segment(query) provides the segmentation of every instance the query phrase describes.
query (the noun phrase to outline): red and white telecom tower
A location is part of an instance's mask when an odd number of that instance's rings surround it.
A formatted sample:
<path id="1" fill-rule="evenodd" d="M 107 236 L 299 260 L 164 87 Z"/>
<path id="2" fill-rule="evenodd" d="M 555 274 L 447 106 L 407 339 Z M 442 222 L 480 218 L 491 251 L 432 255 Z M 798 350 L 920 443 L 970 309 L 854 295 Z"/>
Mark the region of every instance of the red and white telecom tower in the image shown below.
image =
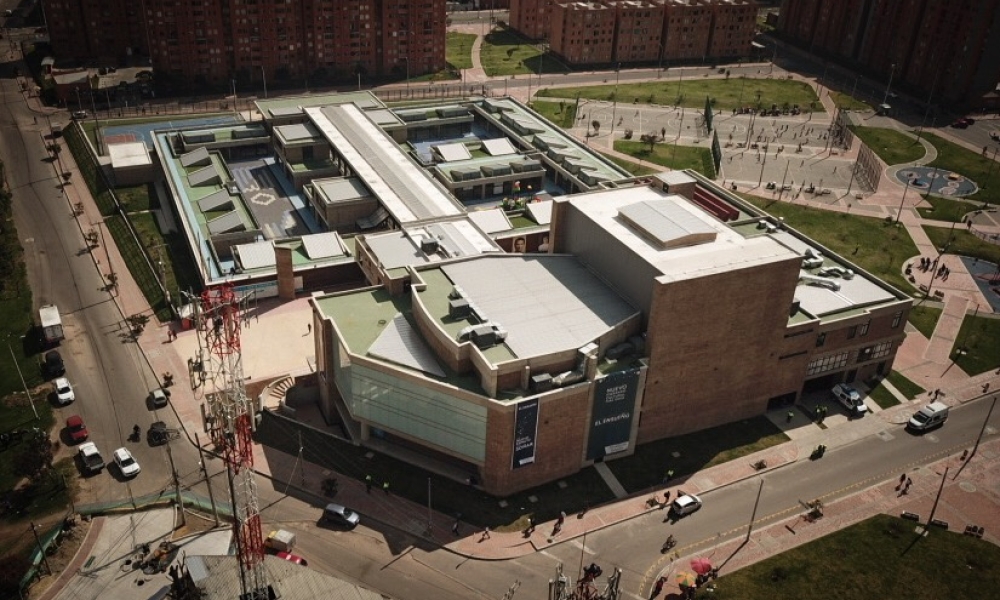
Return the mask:
<path id="1" fill-rule="evenodd" d="M 244 316 L 244 299 L 239 299 L 229 283 L 207 289 L 201 293 L 198 318 L 198 326 L 202 349 L 200 365 L 202 380 L 206 385 L 205 392 L 210 401 L 212 439 L 224 456 L 230 486 L 242 587 L 241 600 L 268 599 L 268 583 L 264 566 L 264 548 L 255 475 L 253 468 L 252 433 L 255 427 L 255 416 L 252 402 L 248 399 L 244 384 L 240 335 Z"/>

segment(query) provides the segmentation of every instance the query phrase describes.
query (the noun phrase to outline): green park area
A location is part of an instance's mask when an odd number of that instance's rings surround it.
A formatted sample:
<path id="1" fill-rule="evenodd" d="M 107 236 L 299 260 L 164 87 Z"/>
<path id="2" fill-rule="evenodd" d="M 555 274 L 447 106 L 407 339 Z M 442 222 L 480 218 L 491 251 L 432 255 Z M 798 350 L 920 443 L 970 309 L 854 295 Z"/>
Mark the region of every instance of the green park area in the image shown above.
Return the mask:
<path id="1" fill-rule="evenodd" d="M 815 91 L 809 84 L 799 81 L 770 79 L 720 78 L 666 79 L 641 83 L 615 84 L 613 76 L 608 83 L 600 85 L 558 88 L 545 88 L 538 91 L 538 96 L 574 99 L 578 97 L 593 100 L 680 106 L 699 109 L 704 108 L 706 98 L 713 98 L 715 110 L 731 110 L 739 106 L 758 106 L 769 107 L 773 104 L 780 107 L 797 105 L 804 110 L 824 111 Z"/>
<path id="2" fill-rule="evenodd" d="M 896 165 L 910 163 L 923 158 L 926 152 L 924 148 L 915 137 L 906 133 L 892 129 L 858 126 L 852 125 L 848 128 L 888 165 Z"/>
<path id="3" fill-rule="evenodd" d="M 477 36 L 474 34 L 452 32 L 448 32 L 446 40 L 446 60 L 450 68 L 455 69 L 465 69 L 473 67 L 472 56 L 472 50 L 473 44 Z"/>
<path id="4" fill-rule="evenodd" d="M 562 73 L 567 71 L 566 67 L 549 53 L 545 52 L 538 46 L 511 30 L 505 29 L 496 29 L 485 35 L 480 52 L 480 59 L 484 70 L 488 76 L 510 76 L 545 73 Z"/>
<path id="5" fill-rule="evenodd" d="M 938 157 L 927 166 L 937 167 L 946 172 L 956 172 L 974 181 L 981 189 L 969 199 L 985 204 L 1000 204 L 1000 169 L 992 159 L 992 155 L 988 157 L 979 152 L 974 152 L 967 149 L 932 133 L 924 133 L 923 137 L 937 149 Z"/>
<path id="6" fill-rule="evenodd" d="M 836 91 L 830 90 L 829 94 L 838 108 L 842 110 L 857 111 L 863 111 L 872 110 L 872 106 L 867 103 L 857 99 L 848 94 Z"/>
<path id="7" fill-rule="evenodd" d="M 533 101 L 531 107 L 536 111 L 557 126 L 564 129 L 568 129 L 573 127 L 576 117 L 576 103 L 572 101 L 551 102 L 545 101 Z"/>
<path id="8" fill-rule="evenodd" d="M 878 598 L 884 600 L 939 600 L 943 598 L 991 598 L 1000 585 L 1000 548 L 986 541 L 937 528 L 919 529 L 916 523 L 892 516 L 879 515 L 734 572 L 725 574 L 712 583 L 713 590 L 704 585 L 694 596 L 699 599 L 728 600 L 764 600 L 798 598 L 814 600 L 834 600 Z M 715 557 L 714 564 L 723 564 L 727 556 Z"/>
<path id="9" fill-rule="evenodd" d="M 613 143 L 615 150 L 635 158 L 641 166 L 643 161 L 675 170 L 692 169 L 712 179 L 716 176 L 710 148 L 704 147 L 681 146 L 665 142 L 650 142 L 617 140 Z"/>

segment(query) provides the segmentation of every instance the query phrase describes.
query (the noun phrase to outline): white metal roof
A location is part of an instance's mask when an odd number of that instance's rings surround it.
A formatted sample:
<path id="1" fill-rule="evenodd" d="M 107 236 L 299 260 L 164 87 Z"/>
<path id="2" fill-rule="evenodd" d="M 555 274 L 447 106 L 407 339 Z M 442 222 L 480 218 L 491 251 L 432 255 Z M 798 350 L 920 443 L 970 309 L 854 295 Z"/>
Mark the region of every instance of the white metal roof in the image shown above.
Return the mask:
<path id="1" fill-rule="evenodd" d="M 421 220 L 461 215 L 465 211 L 396 145 L 394 141 L 356 106 L 350 104 L 319 108 L 307 108 L 306 111 L 315 124 L 398 222 L 403 224 Z"/>
<path id="2" fill-rule="evenodd" d="M 526 209 L 532 219 L 537 223 L 541 225 L 547 225 L 551 223 L 552 205 L 553 205 L 552 201 L 545 201 L 541 202 L 531 202 L 526 205 Z"/>
<path id="3" fill-rule="evenodd" d="M 368 350 L 368 354 L 381 358 L 440 377 L 445 377 L 444 373 L 434 354 L 423 340 L 420 334 L 412 328 L 404 315 L 398 314 L 385 328 Z"/>
<path id="4" fill-rule="evenodd" d="M 276 263 L 274 248 L 272 241 L 261 241 L 248 244 L 241 244 L 234 247 L 244 269 L 253 269 L 269 267 L 274 267 Z"/>
<path id="5" fill-rule="evenodd" d="M 517 154 L 517 149 L 513 146 L 508 138 L 495 138 L 491 139 L 483 140 L 482 144 L 486 152 L 493 156 L 499 156 L 513 154 Z"/>
<path id="6" fill-rule="evenodd" d="M 310 124 L 306 123 L 297 123 L 299 124 L 283 125 L 274 128 L 289 142 L 305 140 L 321 137 L 319 132 Z"/>
<path id="7" fill-rule="evenodd" d="M 506 344 L 517 357 L 540 356 L 581 347 L 599 337 L 611 328 L 636 314 L 637 310 L 572 256 L 504 255 L 444 264 L 441 269 L 454 284 L 460 286 L 468 300 L 476 305 L 478 313 L 507 332 Z"/>
<path id="8" fill-rule="evenodd" d="M 713 241 L 718 231 L 704 221 L 695 217 L 694 213 L 684 209 L 678 202 L 666 199 L 659 200 L 647 200 L 628 204 L 620 208 L 619 215 L 628 222 L 637 230 L 643 233 L 662 248 L 669 248 Z"/>
<path id="9" fill-rule="evenodd" d="M 438 145 L 434 147 L 441 156 L 444 162 L 448 162 L 471 159 L 472 155 L 466 147 L 464 143 L 451 143 L 447 144 Z"/>
<path id="10" fill-rule="evenodd" d="M 365 241 L 382 267 L 388 270 L 413 265 L 419 265 L 454 258 L 473 256 L 490 252 L 500 252 L 500 248 L 490 239 L 477 229 L 466 219 L 455 220 L 408 227 L 403 230 L 367 235 Z M 421 251 L 421 240 L 432 239 L 438 242 L 439 250 L 429 255 Z"/>
<path id="11" fill-rule="evenodd" d="M 108 144 L 108 150 L 112 166 L 115 169 L 134 167 L 147 166 L 152 164 L 151 158 L 144 142 L 129 142 L 125 143 Z"/>
<path id="12" fill-rule="evenodd" d="M 333 232 L 305 235 L 301 238 L 306 255 L 312 260 L 343 256 L 346 254 L 346 250 L 342 242 L 338 233 Z"/>
<path id="13" fill-rule="evenodd" d="M 512 224 L 502 209 L 496 208 L 495 209 L 472 211 L 468 214 L 469 219 L 488 234 L 509 230 L 513 228 Z"/>

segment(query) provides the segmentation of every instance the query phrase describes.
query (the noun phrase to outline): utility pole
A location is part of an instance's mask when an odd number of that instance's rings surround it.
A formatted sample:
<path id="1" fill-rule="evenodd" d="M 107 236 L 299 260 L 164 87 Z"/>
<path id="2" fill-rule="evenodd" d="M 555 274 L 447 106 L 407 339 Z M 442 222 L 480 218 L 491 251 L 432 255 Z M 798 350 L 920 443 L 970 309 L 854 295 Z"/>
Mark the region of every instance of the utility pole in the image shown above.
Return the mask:
<path id="1" fill-rule="evenodd" d="M 947 475 L 949 470 L 949 466 L 946 466 L 944 471 L 940 485 L 932 507 L 931 512 L 928 518 L 928 527 L 933 521 L 935 512 L 942 494 L 944 485 L 947 479 Z"/>
<path id="2" fill-rule="evenodd" d="M 8 335 L 7 344 L 14 364 L 15 366 L 27 397 L 33 413 L 36 420 L 38 420 L 39 416 L 30 393 L 27 387 L 15 355 L 10 344 L 9 337 L 9 333 Z"/>
<path id="3" fill-rule="evenodd" d="M 969 457 L 969 461 L 975 455 L 978 449 L 980 443 L 983 436 L 988 423 L 993 411 L 996 405 L 998 396 L 994 395 L 992 403 L 984 422 L 973 449 Z"/>
<path id="4" fill-rule="evenodd" d="M 174 462 L 170 445 L 168 440 L 166 448 L 171 468 L 171 472 L 173 481 L 175 496 L 175 501 L 178 507 L 182 526 L 186 525 L 186 517 L 184 513 L 184 506 L 182 496 L 180 490 L 178 477 Z"/>
<path id="5" fill-rule="evenodd" d="M 204 451 L 200 443 L 200 440 L 197 432 L 195 432 L 195 439 L 199 454 L 199 462 L 207 488 L 212 509 L 215 525 L 219 526 L 220 522 L 212 488 L 205 461 Z"/>
<path id="6" fill-rule="evenodd" d="M 748 533 L 747 531 L 746 541 L 749 541 L 752 533 L 752 529 L 756 514 L 758 508 L 764 482 L 761 477 L 759 487 L 757 495 L 751 517 L 748 527 Z"/>
<path id="7" fill-rule="evenodd" d="M 905 186 L 904 191 L 899 208 L 897 212 L 896 221 L 897 225 L 900 221 L 901 213 L 907 192 L 911 182 L 913 178 L 911 177 L 907 177 L 906 188 Z"/>
<path id="8" fill-rule="evenodd" d="M 46 554 L 42 546 L 39 538 L 37 532 L 37 527 L 33 520 L 30 524 L 31 529 L 35 539 L 40 555 L 41 555 L 47 571 L 50 576 L 53 572 L 48 562 Z"/>

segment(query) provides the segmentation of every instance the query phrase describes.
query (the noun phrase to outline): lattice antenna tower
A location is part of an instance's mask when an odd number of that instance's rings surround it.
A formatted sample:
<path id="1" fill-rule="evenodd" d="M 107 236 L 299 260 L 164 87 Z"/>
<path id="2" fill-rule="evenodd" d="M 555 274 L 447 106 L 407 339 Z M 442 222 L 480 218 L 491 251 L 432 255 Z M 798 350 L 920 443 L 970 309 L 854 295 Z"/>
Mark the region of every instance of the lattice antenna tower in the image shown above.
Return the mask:
<path id="1" fill-rule="evenodd" d="M 212 416 L 210 420 L 212 437 L 217 447 L 223 454 L 227 468 L 235 517 L 234 528 L 238 552 L 243 593 L 240 599 L 251 600 L 268 598 L 268 583 L 264 566 L 264 550 L 256 482 L 253 466 L 252 433 L 256 425 L 254 408 L 246 393 L 242 368 L 241 336 L 247 299 L 237 297 L 232 285 L 225 284 L 205 289 L 200 298 L 197 320 L 201 349 L 201 367 L 208 376 L 204 382 Z"/>

